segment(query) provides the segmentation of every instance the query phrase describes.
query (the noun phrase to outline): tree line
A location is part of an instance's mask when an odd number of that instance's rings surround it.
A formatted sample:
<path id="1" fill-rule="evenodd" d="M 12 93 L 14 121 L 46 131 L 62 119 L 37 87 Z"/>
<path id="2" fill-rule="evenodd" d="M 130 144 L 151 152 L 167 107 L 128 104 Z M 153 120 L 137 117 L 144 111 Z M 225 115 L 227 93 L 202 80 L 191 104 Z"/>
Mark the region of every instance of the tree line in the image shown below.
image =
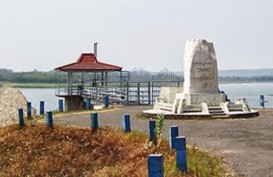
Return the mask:
<path id="1" fill-rule="evenodd" d="M 4 69 L 0 69 L 0 82 L 4 82 L 23 83 L 67 83 L 67 73 L 54 71 L 43 72 L 35 70 L 30 72 L 13 72 L 12 70 Z M 224 77 L 219 77 L 219 82 L 222 83 L 227 83 L 236 82 L 234 83 L 241 82 L 273 82 L 273 76 L 250 76 L 246 77 L 240 76 L 226 76 Z M 132 79 L 135 76 L 132 76 L 135 72 L 130 72 Z M 178 78 L 182 78 L 183 81 L 183 76 L 178 76 Z"/>
<path id="2" fill-rule="evenodd" d="M 237 76 L 227 76 L 225 77 L 219 77 L 219 82 L 222 83 L 229 83 L 234 82 L 232 83 L 247 82 L 273 82 L 273 76 L 246 76 L 248 77 L 239 76 L 241 77 Z"/>
<path id="3" fill-rule="evenodd" d="M 23 83 L 66 83 L 67 81 L 67 77 L 66 73 L 64 73 L 53 71 L 43 72 L 39 71 L 23 72 L 13 72 L 12 70 L 4 69 L 0 69 L 0 81 L 4 82 Z"/>

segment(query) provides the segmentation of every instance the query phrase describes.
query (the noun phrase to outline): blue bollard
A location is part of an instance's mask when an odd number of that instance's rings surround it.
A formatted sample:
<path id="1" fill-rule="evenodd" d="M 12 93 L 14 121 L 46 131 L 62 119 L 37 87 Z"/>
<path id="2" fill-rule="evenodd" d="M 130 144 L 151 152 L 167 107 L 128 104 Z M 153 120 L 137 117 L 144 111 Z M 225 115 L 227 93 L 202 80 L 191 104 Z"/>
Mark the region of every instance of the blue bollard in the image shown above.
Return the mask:
<path id="1" fill-rule="evenodd" d="M 91 113 L 91 125 L 92 131 L 97 131 L 98 127 L 98 113 Z"/>
<path id="2" fill-rule="evenodd" d="M 50 111 L 46 112 L 46 123 L 47 127 L 53 128 L 53 120 L 52 113 L 53 112 Z"/>
<path id="3" fill-rule="evenodd" d="M 156 121 L 154 120 L 150 120 L 149 123 L 149 141 L 154 141 L 155 139 L 155 131 L 154 133 L 156 125 Z"/>
<path id="4" fill-rule="evenodd" d="M 175 139 L 178 135 L 179 134 L 178 127 L 179 126 L 170 126 L 169 129 L 169 140 L 170 150 L 176 149 L 175 148 Z"/>
<path id="5" fill-rule="evenodd" d="M 107 94 L 104 98 L 104 104 L 105 108 L 108 108 L 109 106 L 109 96 Z"/>
<path id="6" fill-rule="evenodd" d="M 19 121 L 19 125 L 21 128 L 24 127 L 25 123 L 24 125 L 24 117 L 23 110 L 21 107 L 19 110 L 18 108 Z"/>
<path id="7" fill-rule="evenodd" d="M 164 175 L 163 157 L 163 155 L 161 154 L 150 154 L 148 157 L 148 177 L 163 177 Z"/>
<path id="8" fill-rule="evenodd" d="M 176 137 L 175 141 L 176 157 L 176 162 L 177 168 L 183 172 L 184 173 L 188 172 L 187 171 L 187 167 L 186 150 L 186 140 L 185 136 L 180 136 Z"/>
<path id="9" fill-rule="evenodd" d="M 44 105 L 45 107 L 44 101 L 40 101 L 40 115 L 44 115 Z"/>
<path id="10" fill-rule="evenodd" d="M 124 132 L 127 132 L 125 133 L 131 132 L 130 117 L 130 115 L 123 115 L 123 128 Z"/>
<path id="11" fill-rule="evenodd" d="M 31 118 L 31 102 L 27 102 L 27 118 Z"/>
<path id="12" fill-rule="evenodd" d="M 63 112 L 63 100 L 61 99 L 58 100 L 59 108 L 59 112 Z"/>
<path id="13" fill-rule="evenodd" d="M 91 100 L 92 99 L 88 98 L 86 100 L 86 109 L 89 110 L 91 109 Z"/>
<path id="14" fill-rule="evenodd" d="M 261 108 L 265 108 L 265 104 L 264 95 L 260 95 L 260 106 Z"/>

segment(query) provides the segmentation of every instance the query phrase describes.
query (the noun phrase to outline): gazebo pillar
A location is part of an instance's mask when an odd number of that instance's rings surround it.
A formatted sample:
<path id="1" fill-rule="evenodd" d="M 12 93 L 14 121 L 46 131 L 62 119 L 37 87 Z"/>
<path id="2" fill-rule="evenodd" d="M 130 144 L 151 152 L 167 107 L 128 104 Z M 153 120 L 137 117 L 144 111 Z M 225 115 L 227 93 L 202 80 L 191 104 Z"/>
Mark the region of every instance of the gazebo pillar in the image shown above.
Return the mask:
<path id="1" fill-rule="evenodd" d="M 103 87 L 104 83 L 104 72 L 101 72 L 101 84 Z"/>
<path id="2" fill-rule="evenodd" d="M 108 72 L 106 70 L 105 75 L 105 81 L 108 81 Z M 105 86 L 107 86 L 107 84 L 109 83 L 105 82 Z"/>
<path id="3" fill-rule="evenodd" d="M 73 90 L 72 88 L 73 84 L 73 72 L 72 71 L 68 71 L 68 86 L 67 91 L 68 95 L 72 95 L 73 93 L 72 94 Z"/>

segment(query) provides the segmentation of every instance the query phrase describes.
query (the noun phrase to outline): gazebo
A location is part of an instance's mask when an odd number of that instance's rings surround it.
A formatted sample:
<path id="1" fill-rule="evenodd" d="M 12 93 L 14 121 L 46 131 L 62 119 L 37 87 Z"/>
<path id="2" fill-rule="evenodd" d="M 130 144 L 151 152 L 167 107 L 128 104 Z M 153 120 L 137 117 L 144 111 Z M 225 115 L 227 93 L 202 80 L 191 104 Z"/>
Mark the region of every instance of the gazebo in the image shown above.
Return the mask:
<path id="1" fill-rule="evenodd" d="M 56 71 L 60 71 L 67 72 L 67 86 L 61 90 L 60 87 L 57 93 L 56 91 L 56 96 L 65 98 L 65 104 L 66 110 L 77 110 L 81 108 L 84 101 L 84 89 L 88 87 L 95 87 L 98 83 L 102 84 L 107 84 L 108 74 L 112 72 L 119 72 L 121 77 L 122 75 L 122 67 L 117 66 L 101 62 L 98 61 L 96 55 L 96 49 L 94 53 L 82 53 L 76 62 L 68 64 L 55 68 Z M 87 76 L 85 75 L 87 72 Z"/>

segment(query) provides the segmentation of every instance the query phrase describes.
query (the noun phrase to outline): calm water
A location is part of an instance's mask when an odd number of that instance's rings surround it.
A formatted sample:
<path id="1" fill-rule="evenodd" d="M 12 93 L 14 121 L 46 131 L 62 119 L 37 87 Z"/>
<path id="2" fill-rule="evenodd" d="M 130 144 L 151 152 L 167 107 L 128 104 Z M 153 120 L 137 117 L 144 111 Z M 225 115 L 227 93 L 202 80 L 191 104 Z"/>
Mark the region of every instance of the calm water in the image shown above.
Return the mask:
<path id="1" fill-rule="evenodd" d="M 269 96 L 269 94 L 273 95 L 273 83 L 238 83 L 234 84 L 220 84 L 219 88 L 224 91 L 228 96 L 229 99 L 233 102 L 234 102 L 236 97 L 246 97 L 249 104 L 249 106 L 253 108 L 257 108 L 260 107 L 259 103 L 259 99 L 260 95 L 265 95 L 265 100 L 269 102 L 264 105 L 267 107 L 273 107 L 273 96 Z"/>
<path id="2" fill-rule="evenodd" d="M 269 94 L 273 94 L 273 83 L 242 83 L 236 84 L 238 83 L 234 84 L 220 84 L 219 88 L 225 92 L 228 96 L 228 97 L 231 101 L 235 101 L 236 96 L 237 97 L 243 97 L 247 98 L 248 104 L 249 102 L 250 107 L 256 108 L 260 107 L 259 104 L 259 96 L 261 95 L 265 95 L 265 99 L 269 102 L 267 104 L 266 102 L 266 107 L 273 107 L 273 96 L 266 96 Z M 45 101 L 45 111 L 52 110 L 50 111 L 57 110 L 58 106 L 58 100 L 59 98 L 55 96 L 55 89 L 22 89 L 24 88 L 20 89 L 27 99 L 28 101 L 32 102 L 33 107 L 35 107 L 38 111 L 39 113 L 39 107 L 40 101 Z"/>
<path id="3" fill-rule="evenodd" d="M 48 88 L 44 89 L 46 88 L 20 88 L 21 91 L 29 102 L 31 102 L 33 107 L 37 109 L 37 113 L 39 113 L 39 109 L 40 101 L 44 101 L 45 103 L 45 111 L 53 111 L 58 109 L 58 100 L 59 98 L 55 96 L 55 89 Z"/>

